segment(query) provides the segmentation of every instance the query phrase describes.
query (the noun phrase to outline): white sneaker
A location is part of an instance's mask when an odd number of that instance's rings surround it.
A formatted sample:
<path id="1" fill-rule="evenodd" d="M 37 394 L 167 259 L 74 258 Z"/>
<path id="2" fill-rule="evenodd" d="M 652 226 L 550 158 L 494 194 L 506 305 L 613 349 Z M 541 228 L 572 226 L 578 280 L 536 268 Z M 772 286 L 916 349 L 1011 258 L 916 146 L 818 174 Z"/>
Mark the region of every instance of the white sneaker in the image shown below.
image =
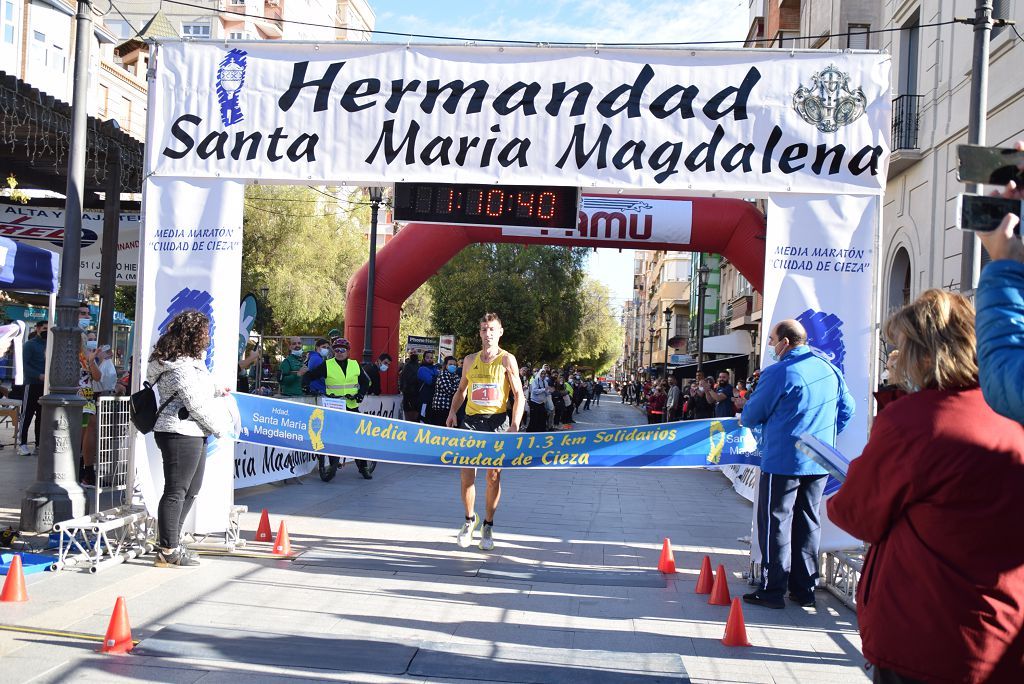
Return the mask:
<path id="1" fill-rule="evenodd" d="M 479 548 L 485 551 L 489 551 L 494 548 L 493 531 L 493 525 L 483 525 L 481 532 L 481 536 L 479 544 Z"/>
<path id="2" fill-rule="evenodd" d="M 467 548 L 471 545 L 474 531 L 480 524 L 480 517 L 474 512 L 472 520 L 467 520 L 460 530 L 457 536 L 457 543 L 462 548 Z"/>
<path id="3" fill-rule="evenodd" d="M 22 456 L 27 456 L 31 455 L 32 451 L 27 444 L 21 444 L 18 448 L 18 454 Z"/>

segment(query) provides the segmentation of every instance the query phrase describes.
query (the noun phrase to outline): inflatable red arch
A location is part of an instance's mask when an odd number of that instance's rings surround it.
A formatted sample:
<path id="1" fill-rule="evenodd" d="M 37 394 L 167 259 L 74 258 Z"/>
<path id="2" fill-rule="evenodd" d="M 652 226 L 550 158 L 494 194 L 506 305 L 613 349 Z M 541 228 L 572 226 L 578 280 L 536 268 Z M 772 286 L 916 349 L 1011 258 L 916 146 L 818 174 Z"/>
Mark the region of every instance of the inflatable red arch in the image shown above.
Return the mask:
<path id="1" fill-rule="evenodd" d="M 691 239 L 686 245 L 667 242 L 614 240 L 594 235 L 587 214 L 581 211 L 576 236 L 556 240 L 542 236 L 502 235 L 502 228 L 411 223 L 407 225 L 377 253 L 372 346 L 375 356 L 385 350 L 397 361 L 399 357 L 398 327 L 401 308 L 407 298 L 461 250 L 472 243 L 498 242 L 626 249 L 685 250 L 721 254 L 729 259 L 758 292 L 762 292 L 765 266 L 765 216 L 752 204 L 743 200 L 711 198 L 630 197 L 636 199 L 683 201 L 692 203 Z M 348 282 L 345 318 L 345 335 L 353 342 L 354 358 L 361 358 L 364 335 L 367 275 L 368 265 L 364 264 Z M 382 394 L 397 394 L 397 362 L 394 370 L 382 375 Z M 585 197 L 599 197 L 588 193 Z"/>

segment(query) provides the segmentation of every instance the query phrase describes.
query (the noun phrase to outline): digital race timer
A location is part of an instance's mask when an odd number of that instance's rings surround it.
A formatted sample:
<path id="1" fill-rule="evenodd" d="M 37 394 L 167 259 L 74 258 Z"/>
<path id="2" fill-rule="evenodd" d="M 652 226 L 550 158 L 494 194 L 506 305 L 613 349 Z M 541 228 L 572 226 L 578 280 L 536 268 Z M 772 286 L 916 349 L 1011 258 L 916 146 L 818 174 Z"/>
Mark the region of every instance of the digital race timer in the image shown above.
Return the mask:
<path id="1" fill-rule="evenodd" d="M 394 196 L 394 220 L 458 224 L 530 227 L 573 230 L 577 226 L 580 189 L 572 187 L 475 185 L 434 183 L 406 183 L 396 182 Z"/>

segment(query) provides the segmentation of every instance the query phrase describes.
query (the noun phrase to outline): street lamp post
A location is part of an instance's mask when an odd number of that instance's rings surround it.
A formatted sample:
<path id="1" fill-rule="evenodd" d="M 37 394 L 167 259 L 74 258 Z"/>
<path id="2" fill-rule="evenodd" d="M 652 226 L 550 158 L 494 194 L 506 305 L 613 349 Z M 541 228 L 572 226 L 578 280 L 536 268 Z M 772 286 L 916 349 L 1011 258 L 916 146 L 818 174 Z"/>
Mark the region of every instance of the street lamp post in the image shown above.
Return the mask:
<path id="1" fill-rule="evenodd" d="M 378 186 L 372 186 L 367 189 L 371 206 L 370 242 L 366 294 L 364 333 L 364 344 L 362 356 L 363 362 L 368 364 L 373 362 L 372 340 L 373 324 L 373 309 L 375 293 L 375 264 L 378 218 L 379 207 L 383 197 L 383 188 Z"/>
<path id="2" fill-rule="evenodd" d="M 703 264 L 698 268 L 698 304 L 697 327 L 698 342 L 697 357 L 697 373 L 703 373 L 703 367 L 704 318 L 705 300 L 707 286 L 710 274 L 710 270 L 707 265 Z"/>
<path id="3" fill-rule="evenodd" d="M 664 371 L 666 382 L 668 377 L 669 344 L 669 334 L 673 311 L 670 305 L 663 312 L 665 319 L 665 335 L 664 358 Z M 666 409 L 663 421 L 668 422 L 668 412 Z"/>
<path id="4" fill-rule="evenodd" d="M 652 324 L 648 331 L 649 335 L 648 345 L 649 347 L 649 354 L 648 375 L 649 379 L 653 379 L 653 354 L 654 334 L 656 331 Z"/>
<path id="5" fill-rule="evenodd" d="M 76 16 L 76 45 L 74 63 L 72 122 L 69 145 L 64 237 L 60 283 L 55 309 L 55 324 L 48 333 L 53 338 L 49 371 L 50 393 L 40 399 L 40 439 L 36 481 L 26 492 L 21 504 L 20 527 L 23 532 L 45 532 L 51 530 L 54 523 L 82 516 L 86 513 L 84 492 L 78 482 L 78 457 L 80 452 L 84 398 L 77 395 L 80 371 L 79 358 L 82 332 L 78 325 L 79 311 L 79 276 L 83 205 L 87 156 L 87 98 L 89 78 L 89 49 L 92 39 L 92 8 L 90 0 L 78 0 Z"/>

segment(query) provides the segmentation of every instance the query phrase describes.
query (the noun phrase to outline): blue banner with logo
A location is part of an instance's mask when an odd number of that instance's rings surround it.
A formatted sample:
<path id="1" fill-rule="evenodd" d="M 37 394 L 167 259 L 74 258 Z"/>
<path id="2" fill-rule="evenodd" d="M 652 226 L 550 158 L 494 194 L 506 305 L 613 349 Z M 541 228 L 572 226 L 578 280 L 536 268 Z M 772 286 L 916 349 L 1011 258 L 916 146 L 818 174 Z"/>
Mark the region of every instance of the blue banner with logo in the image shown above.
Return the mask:
<path id="1" fill-rule="evenodd" d="M 440 427 L 245 394 L 234 394 L 240 417 L 239 441 L 285 449 L 406 464 L 448 467 L 518 468 L 621 467 L 700 467 L 760 463 L 756 442 L 751 430 L 740 427 L 736 419 L 702 420 L 578 431 L 538 433 L 487 433 Z"/>

